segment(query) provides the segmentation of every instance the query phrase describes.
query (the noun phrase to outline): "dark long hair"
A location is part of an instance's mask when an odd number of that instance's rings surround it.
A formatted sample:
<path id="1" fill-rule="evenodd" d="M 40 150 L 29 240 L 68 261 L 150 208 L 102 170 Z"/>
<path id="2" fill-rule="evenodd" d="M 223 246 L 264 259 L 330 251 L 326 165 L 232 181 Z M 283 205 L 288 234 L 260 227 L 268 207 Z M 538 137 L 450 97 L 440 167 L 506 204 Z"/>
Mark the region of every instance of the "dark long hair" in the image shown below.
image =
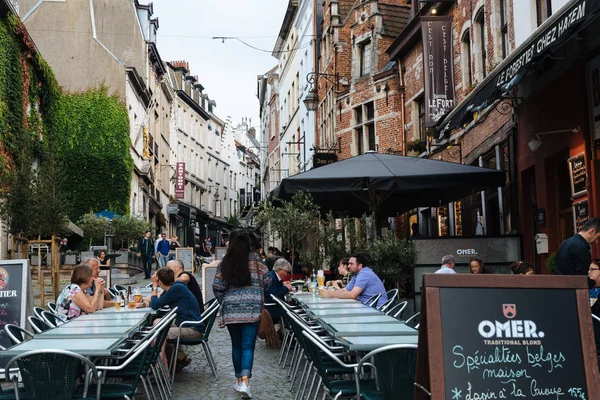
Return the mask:
<path id="1" fill-rule="evenodd" d="M 221 264 L 221 273 L 224 281 L 229 285 L 235 287 L 245 287 L 251 285 L 251 274 L 248 266 L 249 262 L 249 256 L 251 252 L 251 241 L 249 232 L 241 229 L 231 231 L 229 243 L 226 254 Z"/>

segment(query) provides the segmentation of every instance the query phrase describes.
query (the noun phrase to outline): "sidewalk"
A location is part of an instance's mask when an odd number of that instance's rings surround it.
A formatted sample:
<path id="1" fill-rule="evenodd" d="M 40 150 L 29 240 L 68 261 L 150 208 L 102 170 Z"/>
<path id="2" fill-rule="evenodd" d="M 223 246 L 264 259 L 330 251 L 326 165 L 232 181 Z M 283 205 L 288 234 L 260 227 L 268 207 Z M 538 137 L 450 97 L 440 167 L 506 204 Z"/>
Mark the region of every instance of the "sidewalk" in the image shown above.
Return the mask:
<path id="1" fill-rule="evenodd" d="M 192 358 L 192 363 L 183 370 L 176 374 L 174 386 L 173 399 L 182 400 L 237 400 L 242 397 L 232 388 L 236 382 L 231 357 L 231 343 L 227 328 L 219 329 L 218 316 L 209 338 L 209 344 L 217 365 L 218 377 L 216 381 L 207 362 L 202 346 L 190 346 L 184 349 L 189 357 Z M 287 370 L 283 370 L 278 364 L 279 350 L 272 350 L 266 349 L 264 340 L 257 339 L 251 386 L 251 391 L 254 399 L 263 400 L 273 400 L 288 399 L 292 397 L 290 393 L 290 383 L 287 377 Z M 143 273 L 135 277 L 138 281 L 137 286 L 144 286 L 151 281 L 143 278 Z"/>

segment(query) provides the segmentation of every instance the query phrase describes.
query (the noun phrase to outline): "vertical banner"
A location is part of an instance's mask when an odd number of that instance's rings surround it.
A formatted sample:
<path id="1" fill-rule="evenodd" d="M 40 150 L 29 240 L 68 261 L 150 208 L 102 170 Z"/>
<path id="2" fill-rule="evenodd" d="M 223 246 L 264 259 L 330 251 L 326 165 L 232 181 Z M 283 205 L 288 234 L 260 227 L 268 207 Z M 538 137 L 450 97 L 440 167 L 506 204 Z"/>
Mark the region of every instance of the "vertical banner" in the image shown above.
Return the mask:
<path id="1" fill-rule="evenodd" d="M 185 176 L 185 162 L 177 162 L 176 167 L 176 181 L 175 194 L 177 199 L 185 199 L 185 183 L 186 185 Z"/>
<path id="2" fill-rule="evenodd" d="M 429 127 L 435 126 L 440 119 L 449 111 L 454 108 L 455 102 L 452 41 L 452 20 L 451 16 L 429 17 L 422 16 L 421 23 L 423 46 L 425 89 L 425 115 L 424 126 Z"/>

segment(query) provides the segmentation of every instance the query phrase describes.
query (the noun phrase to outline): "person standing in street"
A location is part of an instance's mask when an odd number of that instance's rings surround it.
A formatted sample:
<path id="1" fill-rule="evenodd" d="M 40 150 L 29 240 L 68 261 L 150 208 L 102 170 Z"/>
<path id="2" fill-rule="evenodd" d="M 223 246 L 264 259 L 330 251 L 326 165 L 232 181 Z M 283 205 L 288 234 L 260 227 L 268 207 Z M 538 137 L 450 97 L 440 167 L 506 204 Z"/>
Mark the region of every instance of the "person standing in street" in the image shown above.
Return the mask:
<path id="1" fill-rule="evenodd" d="M 255 346 L 263 304 L 266 278 L 268 271 L 252 247 L 250 233 L 244 230 L 233 230 L 230 235 L 230 243 L 225 256 L 217 268 L 216 275 L 213 282 L 213 289 L 215 297 L 222 307 L 220 327 L 226 326 L 230 334 L 232 345 L 232 359 L 237 380 L 234 386 L 235 390 L 241 394 L 243 398 L 251 398 L 250 385 L 249 380 L 252 376 Z"/>
<path id="2" fill-rule="evenodd" d="M 164 268 L 169 258 L 170 244 L 166 237 L 166 233 L 164 231 L 160 237 L 155 244 L 155 250 L 156 256 L 158 263 L 159 268 Z"/>
<path id="3" fill-rule="evenodd" d="M 176 259 L 176 249 L 180 247 L 181 247 L 181 245 L 178 241 L 178 236 L 174 235 L 172 235 L 169 241 L 169 250 L 170 248 L 169 255 L 169 261 Z"/>
<path id="4" fill-rule="evenodd" d="M 441 262 L 442 263 L 441 267 L 434 273 L 438 274 L 454 274 L 456 273 L 454 269 L 455 265 L 455 260 L 453 255 L 444 255 Z"/>
<path id="5" fill-rule="evenodd" d="M 595 242 L 600 238 L 600 218 L 589 218 L 583 225 L 582 229 L 572 237 L 562 242 L 555 256 L 555 270 L 557 275 L 587 275 L 591 262 L 591 250 L 590 245 Z M 590 287 L 594 287 L 594 281 L 588 280 Z"/>
<path id="6" fill-rule="evenodd" d="M 154 241 L 151 236 L 151 232 L 152 231 L 148 230 L 143 237 L 139 239 L 137 248 L 138 252 L 138 256 L 141 256 L 142 260 L 143 267 L 145 275 L 145 279 L 150 279 L 152 270 L 152 265 L 155 252 L 154 245 Z"/>

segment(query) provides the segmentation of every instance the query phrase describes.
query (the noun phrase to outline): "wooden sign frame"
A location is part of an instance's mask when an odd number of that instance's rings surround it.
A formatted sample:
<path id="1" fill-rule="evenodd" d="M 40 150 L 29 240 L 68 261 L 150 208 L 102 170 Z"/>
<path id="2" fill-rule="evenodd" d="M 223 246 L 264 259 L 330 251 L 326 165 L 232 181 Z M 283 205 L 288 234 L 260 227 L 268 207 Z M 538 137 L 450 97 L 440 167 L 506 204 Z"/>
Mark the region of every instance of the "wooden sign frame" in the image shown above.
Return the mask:
<path id="1" fill-rule="evenodd" d="M 582 276 L 553 276 L 547 275 L 531 276 L 509 275 L 440 274 L 425 274 L 423 278 L 423 291 L 421 301 L 421 309 L 417 358 L 417 369 L 415 383 L 415 400 L 438 400 L 445 399 L 446 393 L 444 362 L 441 305 L 440 288 L 482 288 L 563 289 L 571 289 L 575 291 L 579 328 L 581 335 L 582 356 L 588 400 L 600 400 L 600 376 L 598 372 L 598 361 L 596 355 L 588 287 L 586 277 Z M 437 366 L 430 370 L 429 365 Z M 424 391 L 429 390 L 430 395 Z"/>
<path id="2" fill-rule="evenodd" d="M 584 196 L 587 192 L 587 182 L 588 174 L 585 153 L 581 153 L 569 158 L 568 161 L 569 174 L 572 200 Z M 582 158 L 585 172 L 585 179 L 586 187 L 582 190 L 576 191 L 574 179 L 573 174 L 573 162 L 578 160 Z"/>

